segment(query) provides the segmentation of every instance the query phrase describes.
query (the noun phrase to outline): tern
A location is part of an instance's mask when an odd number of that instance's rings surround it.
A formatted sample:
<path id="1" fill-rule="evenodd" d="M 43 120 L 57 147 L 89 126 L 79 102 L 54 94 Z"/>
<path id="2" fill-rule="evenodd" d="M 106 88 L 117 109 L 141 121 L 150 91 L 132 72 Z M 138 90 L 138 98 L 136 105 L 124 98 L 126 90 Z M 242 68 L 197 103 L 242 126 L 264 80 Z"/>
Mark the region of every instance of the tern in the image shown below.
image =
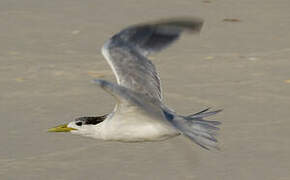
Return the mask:
<path id="1" fill-rule="evenodd" d="M 203 24 L 203 20 L 199 18 L 175 18 L 140 24 L 129 26 L 111 37 L 104 45 L 101 51 L 114 73 L 117 83 L 109 82 L 105 80 L 97 79 L 93 81 L 101 88 L 114 97 L 116 104 L 112 112 L 105 115 L 94 117 L 80 117 L 66 124 L 49 129 L 50 132 L 70 132 L 74 134 L 110 141 L 134 142 L 157 141 L 165 140 L 182 134 L 205 149 L 218 148 L 216 136 L 218 129 L 219 121 L 214 121 L 204 120 L 204 118 L 215 114 L 222 110 L 209 111 L 209 108 L 193 114 L 184 116 L 178 114 L 163 103 L 162 98 L 160 79 L 155 67 L 151 60 L 149 59 L 149 55 L 163 50 L 177 40 L 183 32 L 195 33 L 199 33 Z"/>

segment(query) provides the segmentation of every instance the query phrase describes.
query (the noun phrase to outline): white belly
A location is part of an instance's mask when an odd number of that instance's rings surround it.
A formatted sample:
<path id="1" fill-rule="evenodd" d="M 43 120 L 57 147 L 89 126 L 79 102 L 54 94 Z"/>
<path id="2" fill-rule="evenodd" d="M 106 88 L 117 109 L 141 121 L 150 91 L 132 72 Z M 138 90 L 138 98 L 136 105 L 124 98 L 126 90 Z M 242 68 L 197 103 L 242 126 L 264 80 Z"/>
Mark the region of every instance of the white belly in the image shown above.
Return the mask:
<path id="1" fill-rule="evenodd" d="M 113 118 L 107 120 L 102 123 L 102 128 L 101 135 L 102 139 L 106 140 L 121 141 L 129 142 L 150 141 L 157 141 L 164 140 L 181 134 L 173 128 L 166 120 L 154 119 L 155 118 L 145 116 L 141 114 L 132 114 L 132 116 L 127 113 L 124 116 L 120 114 L 113 116 Z"/>

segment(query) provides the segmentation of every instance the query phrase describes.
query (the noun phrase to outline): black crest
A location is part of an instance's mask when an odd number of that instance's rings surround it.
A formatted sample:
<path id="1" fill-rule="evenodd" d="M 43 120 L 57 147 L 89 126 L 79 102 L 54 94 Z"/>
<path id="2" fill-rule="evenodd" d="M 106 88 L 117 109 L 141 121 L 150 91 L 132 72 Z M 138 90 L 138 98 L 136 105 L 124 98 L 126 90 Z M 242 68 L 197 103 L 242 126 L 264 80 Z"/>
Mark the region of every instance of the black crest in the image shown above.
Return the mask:
<path id="1" fill-rule="evenodd" d="M 106 115 L 93 117 L 80 117 L 75 119 L 76 123 L 76 125 L 80 126 L 85 125 L 95 125 L 100 123 L 104 121 L 108 115 L 107 113 Z"/>

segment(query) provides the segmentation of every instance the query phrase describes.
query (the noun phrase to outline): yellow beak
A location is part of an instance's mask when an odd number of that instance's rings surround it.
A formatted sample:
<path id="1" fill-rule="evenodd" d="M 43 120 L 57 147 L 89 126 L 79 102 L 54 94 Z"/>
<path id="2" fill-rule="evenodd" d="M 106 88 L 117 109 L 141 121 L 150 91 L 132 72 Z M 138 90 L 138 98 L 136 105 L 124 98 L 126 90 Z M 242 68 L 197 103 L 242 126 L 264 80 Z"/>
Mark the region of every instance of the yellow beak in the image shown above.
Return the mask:
<path id="1" fill-rule="evenodd" d="M 48 132 L 69 132 L 73 130 L 78 130 L 74 128 L 67 127 L 67 124 L 62 124 L 64 125 L 60 125 L 56 127 L 49 129 Z"/>

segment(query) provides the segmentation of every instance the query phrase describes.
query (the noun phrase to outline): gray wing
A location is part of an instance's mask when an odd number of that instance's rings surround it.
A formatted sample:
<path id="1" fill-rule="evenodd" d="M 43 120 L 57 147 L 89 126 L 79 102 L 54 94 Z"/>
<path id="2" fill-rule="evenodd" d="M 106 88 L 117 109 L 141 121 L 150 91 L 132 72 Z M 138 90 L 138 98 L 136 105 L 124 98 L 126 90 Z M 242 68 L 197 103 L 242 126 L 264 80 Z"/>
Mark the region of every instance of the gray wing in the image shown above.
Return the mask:
<path id="1" fill-rule="evenodd" d="M 147 116 L 154 116 L 156 120 L 164 120 L 162 112 L 160 107 L 164 106 L 163 105 L 158 99 L 151 97 L 146 96 L 140 93 L 133 91 L 132 90 L 120 85 L 103 80 L 97 79 L 96 78 L 93 82 L 95 83 L 108 93 L 114 97 L 117 102 L 116 107 L 118 108 L 115 108 L 114 113 L 117 111 L 120 113 L 118 110 L 122 109 L 122 113 L 127 115 L 128 109 L 132 108 L 135 110 L 130 110 L 130 114 L 132 115 L 132 112 L 136 112 L 141 111 L 146 112 Z M 129 120 L 127 119 L 129 118 L 126 118 L 122 119 L 118 119 L 118 121 L 122 120 L 123 121 Z M 141 119 L 138 118 L 140 121 Z"/>
<path id="2" fill-rule="evenodd" d="M 199 32 L 202 26 L 203 22 L 201 19 L 186 19 L 176 19 L 166 20 L 148 24 L 141 24 L 129 27 L 114 35 L 110 40 L 106 42 L 102 49 L 102 52 L 112 69 L 117 79 L 118 84 L 132 90 L 161 100 L 162 96 L 159 76 L 154 65 L 147 57 L 149 54 L 160 51 L 168 46 L 178 39 L 181 33 L 186 30 L 190 32 Z"/>

